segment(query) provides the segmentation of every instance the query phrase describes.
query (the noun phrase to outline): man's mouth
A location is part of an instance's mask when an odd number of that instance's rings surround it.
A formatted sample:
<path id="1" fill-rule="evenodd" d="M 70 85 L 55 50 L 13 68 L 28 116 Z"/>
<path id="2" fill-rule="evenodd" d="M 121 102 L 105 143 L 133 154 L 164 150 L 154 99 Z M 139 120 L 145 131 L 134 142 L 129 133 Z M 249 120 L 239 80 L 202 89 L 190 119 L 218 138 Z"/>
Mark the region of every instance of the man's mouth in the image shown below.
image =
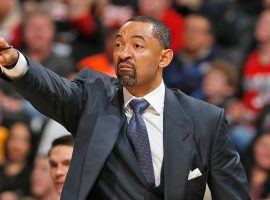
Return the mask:
<path id="1" fill-rule="evenodd" d="M 132 69 L 135 67 L 129 64 L 119 64 L 118 67 L 120 69 Z"/>
<path id="2" fill-rule="evenodd" d="M 135 67 L 135 65 L 129 61 L 120 61 L 117 66 L 119 69 L 134 69 Z"/>
<path id="3" fill-rule="evenodd" d="M 134 69 L 132 67 L 122 66 L 124 67 L 120 67 L 119 70 L 120 71 L 132 71 Z"/>
<path id="4" fill-rule="evenodd" d="M 133 73 L 134 69 L 135 69 L 134 65 L 127 63 L 119 63 L 118 68 L 118 73 L 121 75 L 131 75 L 129 74 Z"/>
<path id="5" fill-rule="evenodd" d="M 57 188 L 62 188 L 64 184 L 64 182 L 56 182 L 55 185 Z"/>

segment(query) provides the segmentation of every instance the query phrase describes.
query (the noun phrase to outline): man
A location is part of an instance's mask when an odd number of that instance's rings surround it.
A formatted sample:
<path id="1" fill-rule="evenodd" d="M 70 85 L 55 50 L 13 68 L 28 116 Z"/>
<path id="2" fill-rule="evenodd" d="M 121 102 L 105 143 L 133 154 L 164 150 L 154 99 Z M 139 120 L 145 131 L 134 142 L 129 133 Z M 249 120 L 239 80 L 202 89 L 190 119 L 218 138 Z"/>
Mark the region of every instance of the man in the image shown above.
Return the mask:
<path id="1" fill-rule="evenodd" d="M 211 23 L 207 17 L 201 14 L 191 14 L 186 16 L 184 26 L 183 49 L 175 55 L 174 59 L 170 66 L 164 70 L 164 80 L 167 86 L 171 88 L 175 88 L 179 89 L 186 94 L 190 95 L 197 98 L 202 98 L 203 94 L 202 87 L 202 80 L 209 67 L 209 62 L 210 62 L 216 59 L 225 57 L 218 48 L 214 45 L 214 37 Z"/>
<path id="2" fill-rule="evenodd" d="M 170 62 L 173 56 L 173 52 L 170 48 L 170 33 L 164 24 L 154 18 L 146 17 L 135 17 L 126 22 L 120 29 L 116 37 L 114 55 L 114 62 L 118 79 L 113 78 L 93 71 L 85 70 L 81 71 L 76 80 L 72 82 L 60 77 L 12 49 L 1 51 L 0 62 L 3 72 L 9 79 L 14 79 L 10 82 L 23 96 L 29 100 L 42 112 L 63 124 L 75 137 L 74 153 L 62 194 L 62 199 L 170 199 L 202 199 L 205 191 L 206 182 L 208 182 L 213 199 L 249 199 L 247 181 L 239 157 L 227 135 L 227 125 L 224 110 L 191 98 L 178 91 L 171 90 L 165 87 L 162 78 L 162 71 Z M 2 39 L 0 45 L 2 49 L 9 45 Z"/>
<path id="3" fill-rule="evenodd" d="M 62 190 L 70 164 L 73 150 L 74 143 L 73 139 L 71 135 L 65 135 L 67 136 L 62 136 L 58 138 L 53 141 L 51 149 L 49 153 L 49 161 L 51 168 L 51 175 L 54 185 L 56 191 L 59 196 L 61 195 Z"/>
<path id="4" fill-rule="evenodd" d="M 34 166 L 31 176 L 31 192 L 33 197 L 38 200 L 54 200 L 58 199 L 57 196 L 53 183 L 50 172 L 50 168 L 49 161 L 47 156 L 39 156 L 35 159 Z"/>
<path id="5" fill-rule="evenodd" d="M 38 10 L 30 12 L 25 16 L 22 26 L 22 31 L 23 39 L 25 46 L 25 50 L 30 58 L 36 61 L 41 63 L 45 66 L 61 76 L 67 77 L 74 72 L 74 61 L 71 56 L 62 56 L 54 52 L 53 49 L 55 38 L 55 25 L 49 14 L 43 11 Z"/>
<path id="6" fill-rule="evenodd" d="M 184 20 L 184 17 L 172 7 L 173 1 L 171 0 L 161 0 L 157 1 L 149 0 L 138 0 L 138 12 L 140 15 L 144 15 L 152 17 L 159 19 L 167 26 L 170 31 L 172 40 L 171 47 L 171 48 L 174 52 L 178 52 L 182 49 L 183 45 Z"/>

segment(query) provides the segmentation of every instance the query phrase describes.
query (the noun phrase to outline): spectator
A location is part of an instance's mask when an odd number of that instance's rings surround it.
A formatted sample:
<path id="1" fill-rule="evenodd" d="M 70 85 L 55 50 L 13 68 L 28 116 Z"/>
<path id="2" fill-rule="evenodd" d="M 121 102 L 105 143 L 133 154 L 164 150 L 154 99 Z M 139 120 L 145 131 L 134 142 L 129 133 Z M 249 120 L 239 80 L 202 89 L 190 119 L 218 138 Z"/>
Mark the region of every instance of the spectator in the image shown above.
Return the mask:
<path id="1" fill-rule="evenodd" d="M 55 72 L 60 75 L 67 77 L 69 73 L 73 72 L 74 64 L 73 60 L 69 57 L 64 57 L 57 54 L 53 52 L 54 39 L 55 33 L 55 27 L 53 22 L 49 15 L 45 12 L 38 10 L 27 14 L 23 22 L 23 40 L 25 44 L 25 50 L 32 59 L 38 62 L 42 63 L 47 67 Z"/>
<path id="2" fill-rule="evenodd" d="M 108 0 L 108 2 L 103 4 L 104 13 L 102 17 L 102 21 L 105 27 L 110 28 L 116 27 L 120 27 L 122 24 L 133 16 L 134 16 L 134 10 L 129 4 L 128 5 L 126 0 L 124 5 L 123 5 L 116 2 L 117 4 L 111 1 L 109 2 Z"/>
<path id="3" fill-rule="evenodd" d="M 253 40 L 252 35 L 254 28 L 254 23 L 256 19 L 258 10 L 260 11 L 260 1 L 248 0 L 234 0 L 230 1 L 226 0 L 206 0 L 203 4 L 200 10 L 208 16 L 211 20 L 215 29 L 216 42 L 222 50 L 228 53 L 233 60 L 237 65 L 242 64 L 247 55 L 250 51 L 253 44 Z"/>
<path id="4" fill-rule="evenodd" d="M 171 33 L 172 41 L 172 49 L 175 53 L 181 50 L 183 45 L 183 29 L 184 21 L 183 16 L 175 11 L 172 6 L 172 0 L 138 0 L 138 4 L 139 14 L 142 15 L 148 16 L 160 19 L 169 29 Z"/>
<path id="5" fill-rule="evenodd" d="M 202 99 L 208 102 L 224 108 L 226 113 L 229 120 L 229 132 L 233 142 L 238 152 L 243 152 L 253 139 L 254 133 L 254 128 L 250 126 L 249 122 L 247 119 L 248 116 L 245 108 L 241 101 L 234 96 L 236 92 L 238 87 L 238 76 L 234 65 L 223 60 L 216 60 L 209 63 L 210 64 L 210 68 L 204 76 L 202 84 L 202 88 L 203 96 L 194 96 L 198 98 L 202 97 Z"/>
<path id="6" fill-rule="evenodd" d="M 268 130 L 264 130 L 264 132 L 260 132 L 256 137 L 253 142 L 248 151 L 243 155 L 242 160 L 243 165 L 246 171 L 246 173 L 250 183 L 250 188 L 252 199 L 254 200 L 269 199 L 270 197 L 270 141 L 270 133 Z"/>
<path id="7" fill-rule="evenodd" d="M 257 23 L 255 31 L 255 36 L 258 43 L 258 47 L 253 51 L 247 60 L 244 68 L 243 79 L 243 101 L 245 105 L 253 115 L 253 121 L 255 121 L 258 114 L 262 109 L 265 105 L 265 104 L 269 102 L 270 98 L 269 89 L 270 91 L 270 10 L 264 10 L 261 14 Z"/>
<path id="8" fill-rule="evenodd" d="M 203 94 L 202 100 L 203 99 L 208 102 L 224 108 L 228 100 L 234 96 L 237 89 L 238 79 L 237 72 L 233 69 L 236 69 L 231 64 L 221 60 L 216 60 L 210 63 L 210 68 L 203 78 L 202 88 Z M 200 98 L 202 96 L 196 96 Z"/>
<path id="9" fill-rule="evenodd" d="M 29 186 L 30 188 L 29 179 L 31 168 L 30 158 L 31 142 L 31 134 L 27 125 L 19 122 L 12 125 L 10 129 L 10 134 L 8 139 L 6 143 L 6 160 L 4 164 L 0 170 L 0 196 L 1 198 L 1 193 L 6 191 L 13 192 L 14 195 L 20 196 L 29 195 L 30 191 Z"/>
<path id="10" fill-rule="evenodd" d="M 7 0 L 9 1 L 4 0 L 0 0 L 0 36 L 3 37 L 9 41 L 13 46 L 18 47 L 19 43 L 19 36 L 20 38 L 19 31 L 19 27 L 21 15 L 21 13 L 19 5 L 18 0 Z"/>
<path id="11" fill-rule="evenodd" d="M 208 65 L 207 63 L 222 56 L 218 48 L 214 46 L 214 37 L 210 21 L 204 16 L 200 14 L 190 14 L 185 18 L 184 37 L 184 44 L 182 52 L 177 53 L 171 65 L 164 70 L 164 80 L 167 86 L 171 88 L 177 88 L 181 90 L 185 93 L 191 95 L 201 93 L 201 85 L 203 76 L 207 70 Z"/>
<path id="12" fill-rule="evenodd" d="M 71 135 L 67 136 L 63 136 L 58 138 L 53 141 L 51 151 L 50 149 L 49 156 L 49 161 L 51 168 L 51 174 L 55 189 L 58 195 L 60 196 L 69 167 L 71 160 L 73 149 L 74 143 L 73 139 Z"/>
<path id="13" fill-rule="evenodd" d="M 50 168 L 49 161 L 47 156 L 40 156 L 35 159 L 34 166 L 33 170 L 31 174 L 31 192 L 34 200 L 57 200 L 57 196 L 53 183 L 50 172 Z"/>
<path id="14" fill-rule="evenodd" d="M 110 28 L 108 26 L 108 29 L 106 33 L 105 42 L 105 49 L 103 53 L 98 54 L 87 57 L 81 60 L 78 64 L 78 68 L 81 69 L 84 67 L 88 67 L 94 70 L 102 72 L 111 76 L 116 76 L 115 74 L 115 70 L 113 66 L 113 57 L 114 43 L 114 39 L 116 36 L 118 29 L 118 27 L 114 27 Z"/>
<path id="15" fill-rule="evenodd" d="M 270 7 L 270 0 L 263 0 L 263 4 L 264 8 L 269 9 Z"/>
<path id="16" fill-rule="evenodd" d="M 10 192 L 9 191 L 1 193 L 0 199 L 3 200 L 19 200 L 18 196 L 13 192 Z"/>
<path id="17" fill-rule="evenodd" d="M 57 31 L 57 41 L 59 42 L 57 46 L 56 51 L 60 53 L 64 53 L 66 55 L 72 55 L 76 62 L 87 56 L 100 51 L 103 44 L 101 31 L 102 29 L 102 25 L 100 22 L 99 16 L 95 16 L 94 9 L 95 5 L 103 1 L 87 0 L 69 0 L 65 1 L 59 0 L 48 0 L 42 2 L 42 6 L 49 12 L 53 19 L 56 23 Z"/>

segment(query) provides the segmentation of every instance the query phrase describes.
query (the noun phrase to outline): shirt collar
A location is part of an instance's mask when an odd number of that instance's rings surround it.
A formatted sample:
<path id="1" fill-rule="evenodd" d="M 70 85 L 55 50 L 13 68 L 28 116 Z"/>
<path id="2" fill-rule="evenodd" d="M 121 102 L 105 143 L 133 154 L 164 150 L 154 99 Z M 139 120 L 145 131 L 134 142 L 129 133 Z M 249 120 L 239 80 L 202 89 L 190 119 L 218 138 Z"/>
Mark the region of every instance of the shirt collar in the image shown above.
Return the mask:
<path id="1" fill-rule="evenodd" d="M 124 100 L 124 104 L 125 110 L 129 104 L 130 101 L 134 99 L 144 99 L 149 102 L 151 108 L 152 107 L 160 116 L 163 112 L 165 95 L 165 86 L 163 80 L 162 82 L 156 89 L 151 92 L 147 94 L 143 97 L 138 98 L 134 96 L 124 87 L 123 90 Z"/>

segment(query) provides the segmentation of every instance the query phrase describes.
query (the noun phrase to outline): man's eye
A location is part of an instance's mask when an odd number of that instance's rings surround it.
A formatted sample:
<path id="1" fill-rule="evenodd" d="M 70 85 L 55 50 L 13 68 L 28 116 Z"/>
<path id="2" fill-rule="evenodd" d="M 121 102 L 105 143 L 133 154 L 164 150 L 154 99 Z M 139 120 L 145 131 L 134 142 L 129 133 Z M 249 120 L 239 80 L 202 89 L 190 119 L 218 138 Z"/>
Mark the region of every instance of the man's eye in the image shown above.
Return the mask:
<path id="1" fill-rule="evenodd" d="M 142 48 L 142 46 L 138 44 L 135 44 L 135 47 L 138 49 Z"/>
<path id="2" fill-rule="evenodd" d="M 54 168 L 58 165 L 55 163 L 51 162 L 49 163 L 51 168 Z"/>
<path id="3" fill-rule="evenodd" d="M 120 43 L 116 43 L 115 46 L 117 48 L 121 47 L 123 45 Z"/>

